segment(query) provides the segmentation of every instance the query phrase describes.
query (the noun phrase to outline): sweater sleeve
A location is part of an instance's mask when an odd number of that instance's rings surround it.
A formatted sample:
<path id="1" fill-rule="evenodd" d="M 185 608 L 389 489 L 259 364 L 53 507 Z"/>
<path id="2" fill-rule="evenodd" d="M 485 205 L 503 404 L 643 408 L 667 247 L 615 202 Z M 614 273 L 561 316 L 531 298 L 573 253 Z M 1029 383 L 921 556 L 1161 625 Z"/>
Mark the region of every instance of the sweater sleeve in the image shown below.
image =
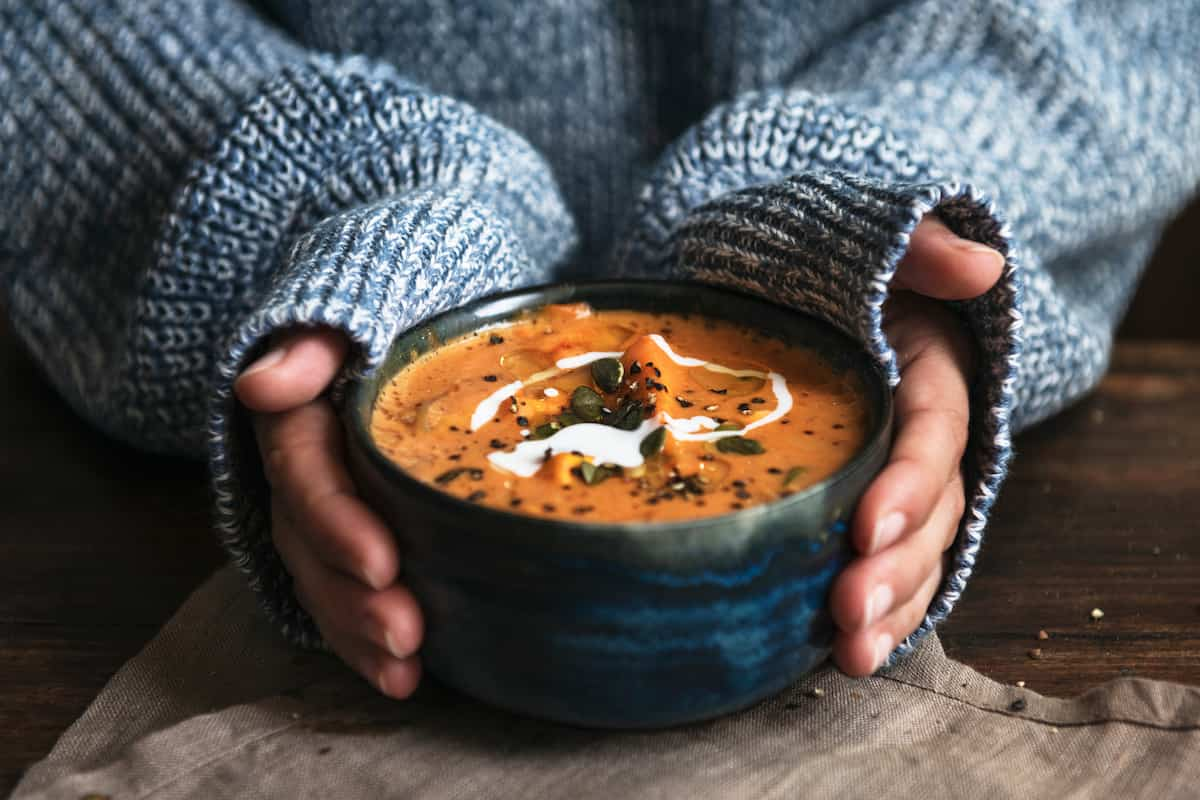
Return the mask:
<path id="1" fill-rule="evenodd" d="M 933 210 L 959 235 L 994 246 L 1008 257 L 1000 283 L 983 298 L 954 305 L 978 342 L 982 365 L 972 392 L 971 431 L 964 463 L 968 500 L 947 575 L 921 626 L 892 655 L 901 656 L 950 612 L 973 570 L 990 510 L 1006 473 L 1013 433 L 1063 408 L 1096 384 L 1107 365 L 1114 329 L 1164 223 L 1185 201 L 1200 177 L 1200 89 L 1195 79 L 1195 44 L 1200 38 L 1200 3 L 1162 0 L 1070 3 L 1035 0 L 923 0 L 905 3 L 836 37 L 784 77 L 785 89 L 746 92 L 717 108 L 668 148 L 639 197 L 632 234 L 619 258 L 625 274 L 673 274 L 753 291 L 823 317 L 864 342 L 898 383 L 896 360 L 881 327 L 881 308 L 910 234 L 923 215 Z"/>
<path id="2" fill-rule="evenodd" d="M 18 335 L 72 406 L 100 427 L 139 448 L 209 458 L 220 535 L 233 560 L 247 572 L 270 614 L 294 642 L 317 644 L 316 629 L 294 600 L 289 577 L 270 542 L 266 483 L 251 433 L 232 396 L 232 380 L 275 328 L 327 324 L 349 333 L 360 356 L 352 369 L 368 369 L 379 362 L 394 334 L 424 317 L 492 291 L 544 280 L 571 247 L 576 233 L 547 165 L 522 138 L 463 103 L 425 90 L 386 67 L 363 59 L 318 56 L 301 49 L 240 2 L 221 0 L 176 3 L 163 0 L 0 0 L 0 295 Z"/>

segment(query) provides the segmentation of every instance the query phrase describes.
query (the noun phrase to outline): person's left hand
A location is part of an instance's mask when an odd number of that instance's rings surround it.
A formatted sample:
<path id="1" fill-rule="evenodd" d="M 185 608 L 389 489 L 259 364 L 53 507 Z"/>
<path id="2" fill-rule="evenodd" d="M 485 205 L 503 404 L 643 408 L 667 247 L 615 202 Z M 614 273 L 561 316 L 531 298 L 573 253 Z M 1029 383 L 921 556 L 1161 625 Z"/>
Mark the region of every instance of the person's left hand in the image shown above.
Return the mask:
<path id="1" fill-rule="evenodd" d="M 967 299 L 982 295 L 998 281 L 1005 261 L 999 252 L 956 236 L 934 216 L 928 216 L 916 227 L 892 285 L 893 293 L 884 307 L 885 331 L 898 357 L 902 380 L 895 394 L 896 435 L 890 459 L 858 504 L 851 538 L 860 555 L 838 576 L 831 593 L 831 610 L 837 630 L 833 652 L 835 663 L 850 676 L 873 674 L 901 640 L 918 627 L 943 579 L 946 563 L 945 551 L 953 544 L 966 503 L 960 465 L 967 441 L 972 348 L 968 332 L 940 300 Z"/>

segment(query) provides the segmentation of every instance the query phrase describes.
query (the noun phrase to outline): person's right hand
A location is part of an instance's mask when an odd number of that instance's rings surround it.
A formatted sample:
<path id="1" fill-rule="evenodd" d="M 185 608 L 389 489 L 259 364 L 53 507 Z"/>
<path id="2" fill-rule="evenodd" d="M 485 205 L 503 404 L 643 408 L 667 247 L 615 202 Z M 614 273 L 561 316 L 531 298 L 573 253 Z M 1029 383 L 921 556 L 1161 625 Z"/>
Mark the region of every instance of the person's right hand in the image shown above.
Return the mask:
<path id="1" fill-rule="evenodd" d="M 397 582 L 399 559 L 396 544 L 386 525 L 359 499 L 344 465 L 342 432 L 334 409 L 323 394 L 341 367 L 350 343 L 342 333 L 329 329 L 310 328 L 293 330 L 275 338 L 271 350 L 243 371 L 234 385 L 237 397 L 252 413 L 263 465 L 271 487 L 272 540 L 293 579 L 297 599 L 313 618 L 326 643 L 337 655 L 386 695 L 403 699 L 415 690 L 422 672 L 416 653 L 423 635 L 422 615 L 413 594 Z"/>

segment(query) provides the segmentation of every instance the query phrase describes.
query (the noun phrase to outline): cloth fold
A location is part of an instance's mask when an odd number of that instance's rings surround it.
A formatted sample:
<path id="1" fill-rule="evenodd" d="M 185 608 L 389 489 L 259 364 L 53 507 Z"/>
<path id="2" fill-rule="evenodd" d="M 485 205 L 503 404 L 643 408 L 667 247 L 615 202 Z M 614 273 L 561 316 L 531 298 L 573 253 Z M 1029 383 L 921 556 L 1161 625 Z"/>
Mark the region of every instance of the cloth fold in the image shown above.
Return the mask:
<path id="1" fill-rule="evenodd" d="M 200 588 L 145 650 L 122 668 L 46 759 L 30 769 L 13 798 L 154 797 L 640 798 L 644 797 L 757 798 L 896 796 L 947 797 L 1192 797 L 1200 772 L 1200 688 L 1131 678 L 1111 682 L 1073 699 L 1054 699 L 992 681 L 946 657 L 935 634 L 928 636 L 895 668 L 858 681 L 825 666 L 773 698 L 736 715 L 662 731 L 621 732 L 580 729 L 511 715 L 478 703 L 428 680 L 410 702 L 388 701 L 328 655 L 294 651 L 256 609 L 256 600 L 236 571 L 227 566 Z"/>

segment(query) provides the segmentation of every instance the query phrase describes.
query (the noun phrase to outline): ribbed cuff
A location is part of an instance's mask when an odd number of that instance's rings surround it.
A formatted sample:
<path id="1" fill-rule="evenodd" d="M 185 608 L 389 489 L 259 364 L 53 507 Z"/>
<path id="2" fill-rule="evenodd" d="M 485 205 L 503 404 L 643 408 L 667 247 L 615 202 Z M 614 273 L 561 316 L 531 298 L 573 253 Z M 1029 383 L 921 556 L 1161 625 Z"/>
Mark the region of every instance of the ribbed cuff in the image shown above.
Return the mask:
<path id="1" fill-rule="evenodd" d="M 346 375 L 364 373 L 380 365 L 395 335 L 429 316 L 490 293 L 546 280 L 548 272 L 535 266 L 503 217 L 466 191 L 454 188 L 419 191 L 348 211 L 324 221 L 298 240 L 259 306 L 237 328 L 218 366 L 209 432 L 210 461 L 216 498 L 217 528 L 223 544 L 259 594 L 268 613 L 290 640 L 305 646 L 320 646 L 320 637 L 310 617 L 295 601 L 291 578 L 273 546 L 270 531 L 270 494 L 248 416 L 238 405 L 231 389 L 240 370 L 261 352 L 273 331 L 300 326 L 328 326 L 344 331 L 354 343 L 359 357 L 346 367 Z"/>
<path id="2" fill-rule="evenodd" d="M 796 175 L 784 181 L 731 193 L 693 210 L 674 232 L 678 275 L 758 294 L 823 318 L 865 344 L 897 385 L 900 380 L 896 357 L 882 329 L 882 310 L 890 281 L 908 245 L 910 234 L 925 214 L 935 210 L 955 233 L 1009 254 L 1009 238 L 989 202 L 968 186 L 948 183 L 907 184 L 833 172 Z M 967 506 L 953 550 L 953 564 L 918 630 L 898 645 L 889 663 L 909 652 L 915 643 L 949 614 L 972 573 L 991 508 L 1004 477 L 1011 453 L 1010 420 L 1021 340 L 1021 283 L 1017 267 L 1010 254 L 1000 281 L 984 297 L 955 305 L 965 318 L 979 345 L 981 365 L 973 386 L 969 444 L 963 461 L 967 492 Z"/>
<path id="3" fill-rule="evenodd" d="M 216 502 L 216 525 L 222 542 L 290 639 L 311 646 L 320 642 L 311 621 L 295 602 L 289 577 L 271 543 L 268 494 L 248 420 L 239 411 L 232 392 L 233 379 L 273 331 L 292 326 L 323 325 L 342 329 L 357 344 L 359 371 L 378 365 L 395 334 L 432 314 L 490 292 L 546 280 L 575 244 L 574 226 L 547 164 L 522 138 L 462 102 L 422 90 L 383 66 L 359 59 L 317 59 L 284 70 L 241 110 L 204 159 L 198 160 L 174 202 L 134 330 L 131 383 L 152 407 L 130 409 L 131 419 L 174 421 L 152 429 L 161 443 L 181 449 L 201 448 L 208 453 Z"/>

